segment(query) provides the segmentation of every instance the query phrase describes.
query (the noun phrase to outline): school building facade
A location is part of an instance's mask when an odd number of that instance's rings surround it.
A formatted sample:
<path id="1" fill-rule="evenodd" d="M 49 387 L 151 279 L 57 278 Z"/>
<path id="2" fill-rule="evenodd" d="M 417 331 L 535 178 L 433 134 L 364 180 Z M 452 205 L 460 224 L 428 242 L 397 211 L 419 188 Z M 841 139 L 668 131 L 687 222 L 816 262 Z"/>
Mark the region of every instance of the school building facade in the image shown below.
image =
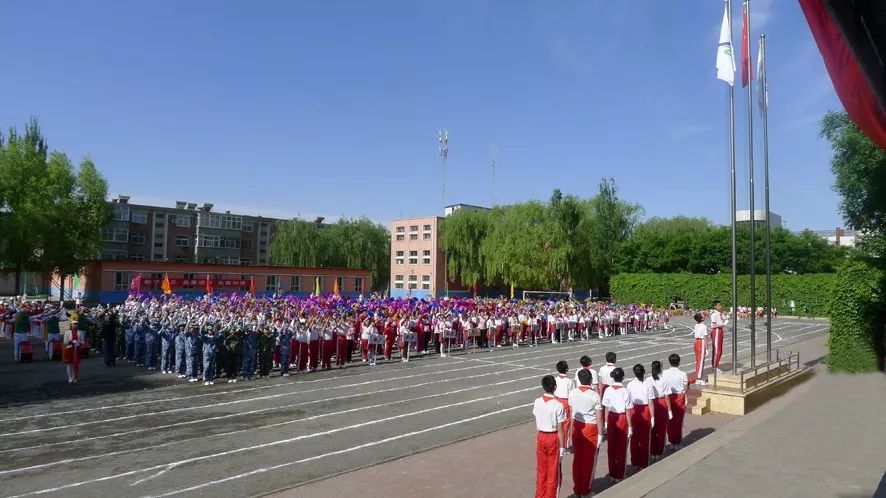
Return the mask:
<path id="1" fill-rule="evenodd" d="M 319 287 L 321 294 L 331 294 L 336 290 L 343 295 L 355 297 L 371 289 L 371 270 L 339 268 L 304 268 L 261 265 L 248 266 L 238 265 L 99 260 L 89 262 L 78 279 L 75 295 L 81 295 L 85 303 L 121 303 L 134 291 L 143 295 L 163 295 L 162 285 L 164 277 L 169 279 L 173 294 L 190 298 L 206 295 L 206 282 L 208 278 L 214 294 L 246 293 L 254 283 L 256 295 L 270 295 L 275 293 L 302 297 L 311 295 Z M 69 276 L 65 286 L 70 290 L 74 284 L 73 278 Z M 134 277 L 139 277 L 137 289 L 131 289 Z"/>

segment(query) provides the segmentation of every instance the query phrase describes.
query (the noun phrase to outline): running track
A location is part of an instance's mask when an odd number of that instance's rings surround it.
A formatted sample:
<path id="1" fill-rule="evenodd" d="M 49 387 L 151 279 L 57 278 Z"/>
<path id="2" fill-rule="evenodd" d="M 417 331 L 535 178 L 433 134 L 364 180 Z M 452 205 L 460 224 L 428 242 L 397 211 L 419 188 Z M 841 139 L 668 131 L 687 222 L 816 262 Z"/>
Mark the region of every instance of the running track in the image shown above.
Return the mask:
<path id="1" fill-rule="evenodd" d="M 211 386 L 184 384 L 134 393 L 99 395 L 89 398 L 4 408 L 0 430 L 0 496 L 54 495 L 59 496 L 250 496 L 305 483 L 531 420 L 531 402 L 539 393 L 539 376 L 552 372 L 555 361 L 565 358 L 574 370 L 579 355 L 590 354 L 598 368 L 606 351 L 616 351 L 620 367 L 661 360 L 674 351 L 681 354 L 686 372 L 694 368 L 688 319 L 676 319 L 674 331 L 622 336 L 584 343 L 546 344 L 537 348 L 503 349 L 442 357 L 433 356 L 371 367 L 359 364 L 340 370 L 251 382 Z M 826 333 L 828 322 L 785 319 L 774 321 L 773 347 L 788 350 L 791 345 Z M 739 358 L 749 357 L 749 330 L 739 327 Z M 731 345 L 727 330 L 723 362 L 730 362 Z M 763 328 L 758 320 L 758 349 L 765 340 Z"/>

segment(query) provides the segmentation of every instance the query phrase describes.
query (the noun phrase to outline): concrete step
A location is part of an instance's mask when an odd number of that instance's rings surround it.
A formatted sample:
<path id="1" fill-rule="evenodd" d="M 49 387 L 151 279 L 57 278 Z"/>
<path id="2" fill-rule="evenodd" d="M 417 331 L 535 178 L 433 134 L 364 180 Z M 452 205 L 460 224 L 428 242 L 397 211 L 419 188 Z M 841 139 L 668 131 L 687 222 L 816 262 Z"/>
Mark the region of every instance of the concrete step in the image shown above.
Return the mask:
<path id="1" fill-rule="evenodd" d="M 702 415 L 706 414 L 710 412 L 710 399 L 705 397 L 701 397 L 696 400 L 694 405 L 689 409 L 689 412 L 694 415 Z"/>

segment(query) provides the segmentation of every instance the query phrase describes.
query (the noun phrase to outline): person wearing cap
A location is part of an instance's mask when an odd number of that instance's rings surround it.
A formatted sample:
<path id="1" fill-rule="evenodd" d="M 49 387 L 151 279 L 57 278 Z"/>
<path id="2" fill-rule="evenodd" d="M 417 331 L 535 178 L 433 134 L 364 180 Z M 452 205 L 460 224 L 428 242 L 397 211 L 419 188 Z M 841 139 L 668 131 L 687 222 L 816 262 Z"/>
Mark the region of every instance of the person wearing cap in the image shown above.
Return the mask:
<path id="1" fill-rule="evenodd" d="M 258 354 L 259 378 L 269 378 L 272 367 L 272 358 L 275 341 L 270 323 L 264 322 L 260 327 L 259 334 L 257 338 L 258 346 Z"/>
<path id="2" fill-rule="evenodd" d="M 145 344 L 148 325 L 148 320 L 147 316 L 142 316 L 139 320 L 137 325 L 134 330 L 134 358 L 136 366 L 145 366 Z"/>
<path id="3" fill-rule="evenodd" d="M 630 407 L 629 395 L 622 383 L 624 376 L 623 368 L 617 367 L 612 370 L 610 375 L 613 382 L 604 392 L 601 403 L 604 409 L 604 416 L 607 422 L 607 438 L 608 446 L 607 450 L 609 473 L 610 479 L 615 483 L 620 482 L 624 477 L 627 452 L 627 443 L 632 434 L 631 418 L 627 416 L 627 412 Z"/>
<path id="4" fill-rule="evenodd" d="M 160 370 L 162 374 L 172 373 L 173 363 L 173 355 L 175 335 L 175 331 L 168 317 L 162 319 L 159 332 L 160 344 Z"/>
<path id="5" fill-rule="evenodd" d="M 569 404 L 572 415 L 572 438 L 573 466 L 572 471 L 575 495 L 580 498 L 589 497 L 591 493 L 591 485 L 595 472 L 597 451 L 602 441 L 603 433 L 603 420 L 601 399 L 598 394 L 591 385 L 593 369 L 588 368 L 578 369 L 577 376 L 579 383 L 578 387 L 569 393 Z"/>
<path id="6" fill-rule="evenodd" d="M 203 386 L 214 385 L 214 377 L 216 368 L 216 354 L 218 346 L 218 341 L 219 337 L 216 334 L 216 325 L 205 324 L 201 332 L 200 339 L 203 345 L 202 351 L 203 355 Z"/>
<path id="7" fill-rule="evenodd" d="M 157 369 L 157 344 L 159 336 L 159 332 L 160 326 L 159 321 L 156 316 L 152 316 L 145 328 L 145 363 L 147 370 L 152 371 Z"/>
<path id="8" fill-rule="evenodd" d="M 258 339 L 257 324 L 246 322 L 242 330 L 240 343 L 241 349 L 241 358 L 242 372 L 244 380 L 249 381 L 253 380 L 255 373 Z"/>
<path id="9" fill-rule="evenodd" d="M 197 370 L 198 354 L 197 345 L 200 340 L 199 325 L 196 323 L 189 323 L 186 328 L 185 339 L 185 349 L 186 371 L 186 375 L 188 382 L 197 382 Z"/>
<path id="10" fill-rule="evenodd" d="M 545 375 L 541 380 L 543 395 L 535 400 L 533 406 L 533 415 L 535 419 L 537 431 L 536 442 L 536 483 L 535 498 L 558 498 L 562 478 L 560 461 L 566 453 L 566 438 L 563 426 L 568 421 L 564 407 L 553 395 L 558 385 L 553 375 Z"/>
<path id="11" fill-rule="evenodd" d="M 288 326 L 284 325 L 281 318 L 278 318 L 275 323 L 275 330 L 279 347 L 280 367 L 280 375 L 287 378 L 289 375 L 291 349 L 293 333 L 292 329 Z"/>
<path id="12" fill-rule="evenodd" d="M 186 346 L 186 337 L 187 333 L 186 328 L 186 323 L 180 321 L 177 325 L 174 342 L 175 346 L 174 363 L 175 372 L 178 378 L 185 378 L 187 357 Z"/>

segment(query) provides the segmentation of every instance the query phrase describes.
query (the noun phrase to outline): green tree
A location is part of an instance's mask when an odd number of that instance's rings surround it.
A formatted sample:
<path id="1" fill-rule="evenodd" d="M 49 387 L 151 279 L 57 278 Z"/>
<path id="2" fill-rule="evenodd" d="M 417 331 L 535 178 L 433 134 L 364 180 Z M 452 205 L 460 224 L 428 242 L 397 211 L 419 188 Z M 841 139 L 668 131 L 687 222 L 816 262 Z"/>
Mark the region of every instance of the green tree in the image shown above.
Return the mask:
<path id="1" fill-rule="evenodd" d="M 587 235 L 590 249 L 588 253 L 592 276 L 590 284 L 600 289 L 602 293 L 607 294 L 609 279 L 614 269 L 617 255 L 631 235 L 642 213 L 642 208 L 638 205 L 625 202 L 619 199 L 617 194 L 618 190 L 614 180 L 603 178 L 599 184 L 598 194 L 592 199 L 590 213 L 580 221 L 579 229 Z"/>
<path id="2" fill-rule="evenodd" d="M 321 256 L 321 240 L 320 229 L 317 224 L 299 219 L 277 221 L 275 233 L 270 246 L 270 261 L 275 265 L 302 267 L 315 267 L 320 266 Z"/>
<path id="3" fill-rule="evenodd" d="M 840 209 L 848 225 L 864 234 L 860 241 L 863 248 L 873 255 L 880 258 L 886 256 L 886 151 L 882 150 L 860 131 L 845 112 L 827 112 L 821 123 L 821 136 L 829 141 L 834 151 L 834 155 L 831 161 L 831 169 L 835 176 L 834 188 L 841 196 Z"/>
<path id="4" fill-rule="evenodd" d="M 471 285 L 481 282 L 486 274 L 486 265 L 481 250 L 481 245 L 486 236 L 492 222 L 492 211 L 464 209 L 456 212 L 444 219 L 440 228 L 440 244 L 447 258 L 447 272 L 450 278 L 456 278 L 465 283 Z"/>

